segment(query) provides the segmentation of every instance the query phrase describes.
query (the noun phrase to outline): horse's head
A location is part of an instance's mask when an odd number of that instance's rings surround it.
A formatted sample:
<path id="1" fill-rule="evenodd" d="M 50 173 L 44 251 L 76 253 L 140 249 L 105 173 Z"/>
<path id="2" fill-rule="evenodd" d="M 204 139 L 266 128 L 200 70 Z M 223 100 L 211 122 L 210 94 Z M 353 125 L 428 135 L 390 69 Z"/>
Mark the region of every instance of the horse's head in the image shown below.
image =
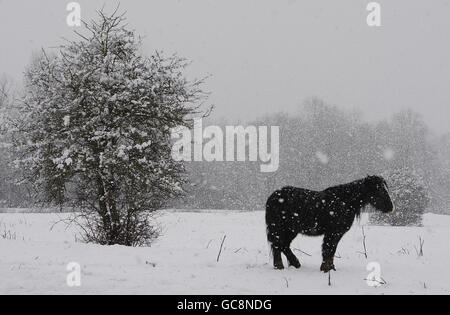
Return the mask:
<path id="1" fill-rule="evenodd" d="M 395 211 L 395 206 L 390 196 L 388 186 L 386 182 L 382 177 L 378 176 L 368 176 L 365 180 L 366 190 L 368 195 L 369 203 L 378 210 L 384 213 L 391 213 Z"/>

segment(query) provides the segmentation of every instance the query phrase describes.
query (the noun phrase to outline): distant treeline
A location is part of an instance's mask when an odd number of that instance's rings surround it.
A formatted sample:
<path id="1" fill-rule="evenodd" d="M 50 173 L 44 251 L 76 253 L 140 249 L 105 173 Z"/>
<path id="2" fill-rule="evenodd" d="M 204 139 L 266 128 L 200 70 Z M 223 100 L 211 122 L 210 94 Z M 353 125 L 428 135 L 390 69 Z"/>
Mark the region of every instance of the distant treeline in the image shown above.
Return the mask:
<path id="1" fill-rule="evenodd" d="M 447 206 L 450 202 L 450 134 L 438 136 L 432 134 L 420 115 L 409 110 L 402 111 L 392 116 L 389 120 L 376 123 L 365 122 L 359 113 L 346 111 L 315 98 L 306 101 L 296 115 L 281 113 L 271 115 L 242 125 L 265 126 L 280 126 L 280 163 L 278 171 L 271 173 L 261 173 L 260 168 L 261 162 L 186 162 L 189 183 L 185 187 L 186 193 L 184 198 L 172 201 L 169 207 L 184 209 L 216 209 L 259 210 L 263 209 L 267 196 L 273 191 L 283 186 L 290 185 L 318 190 L 374 174 L 384 174 L 400 169 L 411 169 L 423 179 L 424 187 L 431 199 L 427 210 L 438 213 L 450 211 Z M 36 207 L 35 192 L 29 185 L 17 185 L 22 179 L 13 177 L 19 173 L 12 171 L 9 161 L 13 160 L 5 146 L 0 146 L 0 207 Z M 225 123 L 216 123 L 211 118 L 203 125 L 217 125 L 225 127 Z"/>
<path id="2" fill-rule="evenodd" d="M 186 197 L 174 202 L 171 206 L 179 208 L 208 209 L 263 209 L 267 196 L 274 190 L 283 186 L 290 185 L 318 190 L 374 174 L 386 174 L 401 169 L 412 170 L 422 178 L 430 200 L 428 211 L 445 213 L 450 199 L 450 135 L 436 136 L 431 133 L 420 115 L 409 110 L 402 111 L 392 116 L 390 120 L 373 123 L 364 122 L 361 115 L 355 112 L 349 112 L 327 104 L 318 98 L 307 100 L 296 115 L 279 113 L 248 123 L 257 126 L 280 126 L 280 165 L 278 171 L 273 173 L 260 173 L 260 162 L 190 162 L 187 166 L 190 182 L 186 187 Z"/>

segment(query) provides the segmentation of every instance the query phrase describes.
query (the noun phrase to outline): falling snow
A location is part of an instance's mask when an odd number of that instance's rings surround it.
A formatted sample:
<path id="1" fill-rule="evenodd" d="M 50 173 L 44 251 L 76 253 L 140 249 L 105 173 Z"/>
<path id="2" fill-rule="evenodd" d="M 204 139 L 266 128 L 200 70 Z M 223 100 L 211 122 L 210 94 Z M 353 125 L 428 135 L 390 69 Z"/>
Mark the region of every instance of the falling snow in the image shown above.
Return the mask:
<path id="1" fill-rule="evenodd" d="M 328 155 L 324 153 L 321 151 L 317 151 L 316 153 L 316 157 L 320 163 L 325 165 L 329 163 L 329 159 Z"/>

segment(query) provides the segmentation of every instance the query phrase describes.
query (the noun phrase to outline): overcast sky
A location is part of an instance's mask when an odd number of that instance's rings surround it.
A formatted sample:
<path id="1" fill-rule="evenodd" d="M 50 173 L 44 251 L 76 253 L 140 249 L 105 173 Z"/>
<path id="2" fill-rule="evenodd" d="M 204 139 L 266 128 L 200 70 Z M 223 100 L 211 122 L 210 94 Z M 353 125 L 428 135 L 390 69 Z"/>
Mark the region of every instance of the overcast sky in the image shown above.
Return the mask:
<path id="1" fill-rule="evenodd" d="M 221 0 L 151 0 L 145 1 L 121 0 L 121 9 L 127 11 L 130 24 L 139 33 L 145 36 L 145 50 L 150 53 L 157 48 L 169 53 L 175 52 L 194 61 L 189 71 L 190 76 L 212 75 L 206 87 L 211 93 L 210 102 L 216 105 L 215 115 L 241 121 L 278 110 L 294 112 L 305 98 L 316 96 L 341 107 L 360 109 L 367 119 L 381 119 L 400 109 L 409 107 L 423 114 L 430 127 L 437 132 L 450 132 L 450 1 L 438 0 L 411 0 L 379 1 L 382 9 L 382 27 L 370 28 L 366 23 L 368 1 L 356 0 L 325 1 L 277 0 Z M 71 1 L 55 0 L 0 0 L 0 74 L 5 74 L 20 82 L 24 67 L 29 63 L 32 51 L 60 44 L 62 37 L 72 38 L 72 29 L 66 25 L 66 5 Z M 80 1 L 83 19 L 88 19 L 106 2 L 106 9 L 113 9 L 118 1 Z"/>

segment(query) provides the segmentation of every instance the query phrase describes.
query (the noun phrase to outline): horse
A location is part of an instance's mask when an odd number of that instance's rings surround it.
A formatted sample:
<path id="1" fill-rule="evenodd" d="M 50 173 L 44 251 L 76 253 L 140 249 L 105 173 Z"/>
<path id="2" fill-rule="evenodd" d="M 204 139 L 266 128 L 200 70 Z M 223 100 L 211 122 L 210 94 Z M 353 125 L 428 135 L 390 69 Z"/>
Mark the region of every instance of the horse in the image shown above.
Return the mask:
<path id="1" fill-rule="evenodd" d="M 355 219 L 360 217 L 363 208 L 369 205 L 384 213 L 391 213 L 395 210 L 395 206 L 389 194 L 389 189 L 385 180 L 379 176 L 368 176 L 368 177 L 345 184 L 328 188 L 322 191 L 315 191 L 288 186 L 274 192 L 268 199 L 266 205 L 266 216 L 267 236 L 273 258 L 274 269 L 284 269 L 281 254 L 285 255 L 290 266 L 300 268 L 301 264 L 290 248 L 290 244 L 299 233 L 308 236 L 323 236 L 322 255 L 323 260 L 320 270 L 326 273 L 332 270 L 336 270 L 334 264 L 334 257 L 338 244 L 345 233 L 349 231 Z"/>

